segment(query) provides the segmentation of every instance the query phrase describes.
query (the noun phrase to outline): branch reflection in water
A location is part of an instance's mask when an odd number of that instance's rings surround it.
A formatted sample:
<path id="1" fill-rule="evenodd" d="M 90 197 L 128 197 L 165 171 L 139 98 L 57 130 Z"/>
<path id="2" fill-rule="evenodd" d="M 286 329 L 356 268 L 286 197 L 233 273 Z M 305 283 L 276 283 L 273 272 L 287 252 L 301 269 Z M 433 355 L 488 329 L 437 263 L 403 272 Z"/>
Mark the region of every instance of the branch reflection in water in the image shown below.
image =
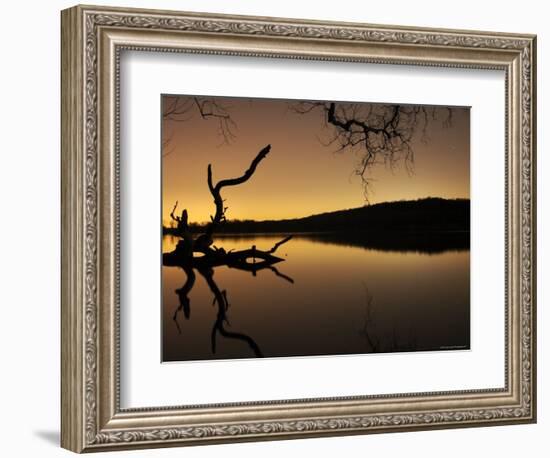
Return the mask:
<path id="1" fill-rule="evenodd" d="M 228 298 L 227 290 L 221 290 L 214 279 L 214 270 L 212 267 L 202 266 L 197 269 L 199 273 L 205 280 L 214 297 L 211 305 L 217 305 L 218 309 L 217 316 L 212 328 L 211 337 L 211 345 L 212 353 L 216 355 L 216 340 L 217 334 L 225 338 L 239 340 L 245 342 L 253 352 L 256 357 L 262 357 L 264 356 L 260 348 L 254 339 L 246 334 L 228 330 L 225 325 L 230 326 L 227 313 L 230 306 Z M 173 319 L 177 328 L 181 335 L 181 328 L 178 322 L 178 313 L 182 311 L 185 319 L 190 319 L 191 309 L 191 302 L 189 295 L 195 284 L 196 275 L 192 266 L 180 266 L 186 274 L 187 279 L 181 288 L 176 289 L 175 292 L 179 299 L 179 305 L 174 312 Z M 233 267 L 241 270 L 251 272 L 253 276 L 256 276 L 257 272 L 264 269 L 272 271 L 277 276 L 294 285 L 294 280 L 290 277 L 282 273 L 274 266 L 263 260 L 257 263 L 255 258 L 252 258 L 252 262 L 247 262 Z M 291 239 L 289 237 L 274 245 L 275 246 L 267 253 L 272 253 L 281 245 Z"/>
<path id="2" fill-rule="evenodd" d="M 345 234 L 339 239 L 336 234 L 295 234 L 279 255 L 286 262 L 267 265 L 260 259 L 248 258 L 246 265 L 185 268 L 164 266 L 163 271 L 165 297 L 164 360 L 171 361 L 324 355 L 380 353 L 439 350 L 447 346 L 469 348 L 469 249 L 455 239 L 464 237 L 454 234 L 448 244 L 439 236 L 432 247 L 423 242 L 405 247 L 402 240 L 396 247 L 380 246 L 370 241 L 351 240 Z M 282 235 L 230 234 L 218 237 L 219 246 L 229 248 L 263 247 L 276 245 Z M 165 251 L 170 252 L 179 240 L 167 235 L 164 240 Z M 216 313 L 209 312 L 211 303 Z"/>
<path id="3" fill-rule="evenodd" d="M 366 353 L 379 353 L 402 352 L 415 351 L 418 347 L 414 332 L 410 328 L 407 336 L 402 335 L 398 337 L 398 333 L 393 323 L 389 332 L 384 332 L 377 323 L 374 299 L 366 283 L 362 283 L 365 297 L 364 310 L 364 320 L 363 325 L 359 331 L 359 335 L 365 339 L 366 347 Z"/>

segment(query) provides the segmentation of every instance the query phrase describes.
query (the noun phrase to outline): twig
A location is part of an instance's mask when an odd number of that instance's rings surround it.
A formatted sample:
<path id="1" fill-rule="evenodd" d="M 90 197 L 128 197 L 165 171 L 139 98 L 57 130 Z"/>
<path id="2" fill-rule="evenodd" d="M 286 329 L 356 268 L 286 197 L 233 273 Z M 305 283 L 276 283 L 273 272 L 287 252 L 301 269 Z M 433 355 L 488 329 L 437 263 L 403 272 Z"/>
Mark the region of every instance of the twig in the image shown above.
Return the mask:
<path id="1" fill-rule="evenodd" d="M 292 237 L 294 236 L 290 235 L 275 244 L 267 253 L 272 254 L 282 245 L 292 239 Z"/>

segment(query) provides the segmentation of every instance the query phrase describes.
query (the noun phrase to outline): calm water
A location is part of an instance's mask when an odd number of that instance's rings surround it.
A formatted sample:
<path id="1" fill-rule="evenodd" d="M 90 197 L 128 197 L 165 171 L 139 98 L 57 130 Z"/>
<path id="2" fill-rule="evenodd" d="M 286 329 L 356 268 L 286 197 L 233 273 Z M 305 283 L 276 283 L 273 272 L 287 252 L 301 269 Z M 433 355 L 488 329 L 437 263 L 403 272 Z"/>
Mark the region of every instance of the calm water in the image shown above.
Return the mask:
<path id="1" fill-rule="evenodd" d="M 189 319 L 181 311 L 173 318 L 180 303 L 177 291 L 186 281 L 185 271 L 177 267 L 162 267 L 163 289 L 163 361 L 176 361 L 236 358 L 350 354 L 381 352 L 464 349 L 470 346 L 470 250 L 454 250 L 431 253 L 419 251 L 393 251 L 366 248 L 355 243 L 339 243 L 335 238 L 311 237 L 296 237 L 280 247 L 276 254 L 286 260 L 275 265 L 279 275 L 266 268 L 255 275 L 226 267 L 216 267 L 213 279 L 219 290 L 224 291 L 230 307 L 221 312 L 204 277 L 197 273 L 195 283 L 190 293 Z M 253 236 L 216 238 L 215 245 L 227 249 L 244 249 L 254 245 L 259 249 L 270 249 L 282 236 Z M 174 250 L 177 239 L 166 235 L 163 239 L 163 252 Z M 220 312 L 226 318 L 220 331 Z"/>

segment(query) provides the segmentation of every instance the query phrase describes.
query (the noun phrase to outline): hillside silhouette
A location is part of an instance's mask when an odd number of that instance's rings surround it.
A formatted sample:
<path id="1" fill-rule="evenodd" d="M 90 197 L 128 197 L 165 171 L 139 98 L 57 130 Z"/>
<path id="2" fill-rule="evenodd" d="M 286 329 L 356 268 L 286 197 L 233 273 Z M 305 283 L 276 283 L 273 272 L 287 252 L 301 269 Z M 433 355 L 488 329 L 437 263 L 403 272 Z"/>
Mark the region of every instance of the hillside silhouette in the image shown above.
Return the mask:
<path id="1" fill-rule="evenodd" d="M 356 208 L 318 214 L 300 218 L 277 220 L 226 220 L 218 229 L 218 233 L 223 234 L 293 233 L 327 233 L 370 234 L 377 235 L 393 233 L 467 232 L 470 230 L 470 199 L 460 199 L 425 198 L 417 200 L 386 202 Z M 206 224 L 190 224 L 191 232 L 198 233 L 204 230 Z M 163 233 L 171 235 L 175 229 L 168 227 L 163 227 Z"/>

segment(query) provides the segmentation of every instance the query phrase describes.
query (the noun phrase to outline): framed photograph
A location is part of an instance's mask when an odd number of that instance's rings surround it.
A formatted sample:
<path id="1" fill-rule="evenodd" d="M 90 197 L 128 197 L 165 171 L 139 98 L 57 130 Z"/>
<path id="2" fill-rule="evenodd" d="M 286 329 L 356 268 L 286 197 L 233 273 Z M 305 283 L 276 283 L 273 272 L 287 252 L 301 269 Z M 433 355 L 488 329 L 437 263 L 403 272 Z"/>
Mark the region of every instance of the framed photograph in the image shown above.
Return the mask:
<path id="1" fill-rule="evenodd" d="M 62 11 L 62 447 L 79 452 L 535 422 L 536 418 L 535 223 L 535 36 L 526 35 L 82 6 Z"/>

